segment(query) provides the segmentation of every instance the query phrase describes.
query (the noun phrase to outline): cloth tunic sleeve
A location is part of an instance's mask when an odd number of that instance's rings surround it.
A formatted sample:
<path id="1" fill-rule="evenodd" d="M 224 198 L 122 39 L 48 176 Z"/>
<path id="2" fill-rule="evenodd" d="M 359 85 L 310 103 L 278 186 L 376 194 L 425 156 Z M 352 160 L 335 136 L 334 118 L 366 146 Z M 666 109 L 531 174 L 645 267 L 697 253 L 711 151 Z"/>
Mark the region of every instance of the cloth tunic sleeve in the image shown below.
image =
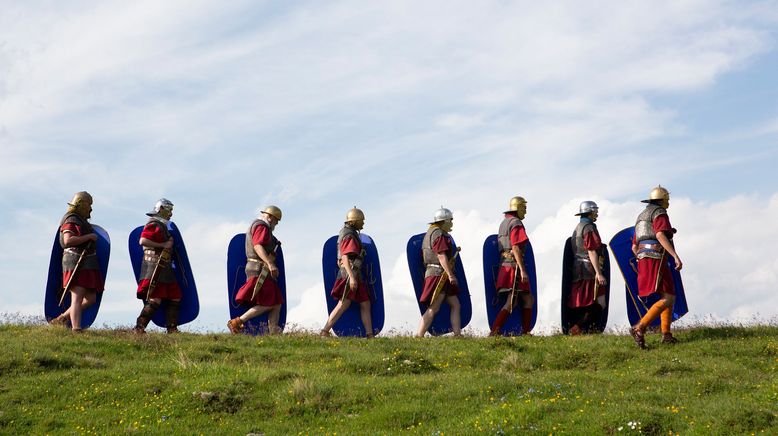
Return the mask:
<path id="1" fill-rule="evenodd" d="M 517 226 L 512 229 L 510 233 L 510 241 L 512 246 L 516 245 L 521 246 L 525 244 L 528 240 L 528 236 L 527 236 L 525 228 L 522 226 Z"/>
<path id="2" fill-rule="evenodd" d="M 80 226 L 79 226 L 74 223 L 64 223 L 61 227 L 60 232 L 63 233 L 71 233 L 75 236 L 80 236 L 82 235 Z"/>
<path id="3" fill-rule="evenodd" d="M 265 245 L 269 243 L 271 238 L 271 233 L 267 227 L 263 225 L 257 225 L 252 234 L 252 245 Z"/>
<path id="4" fill-rule="evenodd" d="M 451 245 L 448 237 L 441 235 L 434 240 L 432 244 L 432 249 L 435 253 L 440 254 L 444 254 L 448 253 L 451 248 Z"/>
<path id="5" fill-rule="evenodd" d="M 667 214 L 663 214 L 656 217 L 653 222 L 653 229 L 656 234 L 663 232 L 667 233 L 668 238 L 672 238 L 673 231 L 672 227 L 670 223 L 669 218 Z"/>
<path id="6" fill-rule="evenodd" d="M 358 243 L 354 239 L 354 238 L 349 236 L 343 238 L 340 245 L 340 249 L 341 255 L 347 255 L 351 254 L 355 255 L 359 255 L 361 250 Z"/>
<path id="7" fill-rule="evenodd" d="M 602 243 L 601 239 L 599 235 L 594 229 L 584 232 L 583 238 L 584 242 L 584 248 L 587 250 L 597 250 L 601 247 Z"/>
<path id="8" fill-rule="evenodd" d="M 147 223 L 144 227 L 140 237 L 150 240 L 157 243 L 162 243 L 166 242 L 165 235 L 162 228 L 158 225 L 154 223 Z"/>

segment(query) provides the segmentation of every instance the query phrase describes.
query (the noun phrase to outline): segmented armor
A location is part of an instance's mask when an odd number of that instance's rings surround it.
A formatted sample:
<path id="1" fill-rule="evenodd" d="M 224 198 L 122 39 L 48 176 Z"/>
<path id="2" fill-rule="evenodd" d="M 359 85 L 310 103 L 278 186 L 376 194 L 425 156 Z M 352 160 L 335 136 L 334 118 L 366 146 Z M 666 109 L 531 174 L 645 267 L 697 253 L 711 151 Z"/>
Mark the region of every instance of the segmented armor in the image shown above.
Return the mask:
<path id="1" fill-rule="evenodd" d="M 425 277 L 438 276 L 442 274 L 443 270 L 436 253 L 433 249 L 433 241 L 440 237 L 448 237 L 448 233 L 445 232 L 440 228 L 436 226 L 431 226 L 426 233 L 422 242 L 422 253 L 423 261 L 426 266 Z M 449 251 L 447 254 L 449 259 L 454 255 L 456 250 L 452 243 Z"/>
<path id="2" fill-rule="evenodd" d="M 585 221 L 581 221 L 577 226 L 571 238 L 571 247 L 574 255 L 573 276 L 573 281 L 590 280 L 596 278 L 596 272 L 589 257 L 588 251 L 584 245 L 584 235 L 588 232 L 597 232 L 596 226 L 593 222 Z M 602 254 L 600 248 L 597 249 L 598 259 Z"/>
<path id="3" fill-rule="evenodd" d="M 271 235 L 270 242 L 261 245 L 272 259 L 276 249 L 279 244 L 277 239 L 272 234 L 271 226 L 264 220 L 257 218 L 251 224 L 246 232 L 245 251 L 247 259 L 245 270 L 247 277 L 251 277 L 258 276 L 264 263 L 260 258 L 254 249 L 253 238 L 253 234 L 256 230 L 257 226 L 265 226 Z"/>
<path id="4" fill-rule="evenodd" d="M 516 262 L 514 257 L 511 252 L 512 246 L 510 237 L 512 230 L 518 227 L 523 227 L 523 222 L 518 217 L 511 216 L 505 217 L 500 226 L 498 232 L 498 241 L 502 256 L 502 263 L 509 266 L 515 266 Z"/>
<path id="5" fill-rule="evenodd" d="M 139 280 L 151 280 L 154 270 L 159 260 L 159 257 L 163 250 L 162 248 L 156 248 L 144 247 L 144 255 Z M 172 283 L 176 282 L 175 274 L 172 269 L 171 265 L 166 265 L 158 274 L 156 283 L 160 284 L 165 283 Z M 171 237 L 166 224 L 156 217 L 152 217 L 148 222 L 147 225 L 151 224 L 161 229 L 164 236 L 164 242 L 168 241 Z"/>
<path id="6" fill-rule="evenodd" d="M 667 210 L 656 204 L 648 204 L 645 209 L 641 212 L 636 221 L 635 230 L 635 239 L 638 244 L 638 252 L 637 259 L 647 258 L 661 259 L 664 249 L 658 241 L 653 226 L 654 221 L 659 215 L 667 214 Z"/>
<path id="7" fill-rule="evenodd" d="M 89 242 L 85 242 L 77 246 L 65 248 L 64 233 L 60 231 L 59 236 L 59 242 L 64 251 L 63 252 L 62 263 L 63 271 L 73 271 L 82 251 L 89 245 Z M 77 225 L 81 230 L 81 236 L 94 233 L 94 229 L 90 223 L 79 215 L 75 213 L 68 213 L 62 219 L 60 223 L 60 230 L 65 223 Z M 99 270 L 100 268 L 96 253 L 96 248 L 94 244 L 87 250 L 79 270 Z"/>
<path id="8" fill-rule="evenodd" d="M 349 276 L 341 263 L 342 256 L 341 249 L 341 244 L 345 238 L 352 238 L 357 244 L 359 250 L 358 254 L 348 256 L 352 270 L 356 275 L 358 281 L 362 281 L 362 273 L 361 268 L 365 255 L 365 251 L 359 236 L 359 232 L 348 225 L 344 225 L 342 229 L 340 230 L 337 241 L 337 261 L 340 268 L 338 273 L 337 278 L 345 278 Z"/>

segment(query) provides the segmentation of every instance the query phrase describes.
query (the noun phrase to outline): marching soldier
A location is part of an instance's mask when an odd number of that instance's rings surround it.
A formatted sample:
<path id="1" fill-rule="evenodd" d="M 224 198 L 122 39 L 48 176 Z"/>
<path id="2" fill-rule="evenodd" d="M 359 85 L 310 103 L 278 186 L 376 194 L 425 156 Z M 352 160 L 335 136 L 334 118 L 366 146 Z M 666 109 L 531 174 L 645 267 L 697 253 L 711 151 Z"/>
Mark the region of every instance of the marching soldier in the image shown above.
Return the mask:
<path id="1" fill-rule="evenodd" d="M 672 239 L 676 230 L 671 226 L 667 212 L 669 205 L 669 192 L 660 185 L 651 191 L 648 199 L 641 201 L 648 204 L 638 217 L 636 222 L 632 250 L 637 258 L 638 276 L 638 291 L 640 298 L 656 293 L 662 297 L 649 309 L 644 317 L 635 325 L 631 327 L 630 332 L 639 348 L 645 348 L 645 332 L 650 323 L 658 317 L 661 317 L 662 343 L 669 344 L 677 342 L 670 331 L 675 295 L 673 276 L 667 261 L 668 254 L 675 260 L 675 270 L 681 271 L 683 264 L 675 250 Z"/>
<path id="2" fill-rule="evenodd" d="M 423 261 L 426 267 L 424 284 L 420 302 L 429 306 L 422 316 L 416 337 L 423 337 L 430 327 L 444 300 L 449 304 L 451 311 L 450 319 L 454 336 L 461 336 L 460 303 L 458 297 L 459 292 L 457 279 L 454 270 L 454 260 L 457 250 L 449 234 L 453 227 L 453 215 L 450 210 L 442 207 L 435 212 L 434 217 L 422 241 L 422 251 Z M 444 272 L 447 278 L 443 277 Z"/>
<path id="3" fill-rule="evenodd" d="M 279 321 L 281 308 L 284 301 L 280 287 L 277 282 L 279 275 L 279 270 L 276 264 L 276 250 L 280 243 L 273 235 L 273 231 L 282 217 L 282 212 L 278 207 L 270 205 L 263 209 L 259 217 L 253 221 L 246 232 L 246 251 L 247 263 L 245 269 L 247 281 L 236 293 L 235 302 L 252 306 L 242 315 L 228 321 L 227 326 L 234 335 L 240 333 L 244 327 L 244 323 L 253 318 L 268 312 L 268 331 L 272 334 L 280 333 Z"/>
<path id="4" fill-rule="evenodd" d="M 59 242 L 64 250 L 62 259 L 63 277 L 63 289 L 70 282 L 71 305 L 66 311 L 56 318 L 52 319 L 50 324 L 64 326 L 70 321 L 73 332 L 81 331 L 81 319 L 83 311 L 97 301 L 97 293 L 104 291 L 104 282 L 96 253 L 96 243 L 98 237 L 90 223 L 93 199 L 91 195 L 84 190 L 75 194 L 68 206 L 67 211 L 60 224 Z M 85 250 L 81 263 L 76 271 L 77 262 Z"/>
<path id="5" fill-rule="evenodd" d="M 339 233 L 337 243 L 337 255 L 339 271 L 331 292 L 331 296 L 339 301 L 329 316 L 324 328 L 320 332 L 320 336 L 331 336 L 330 331 L 334 325 L 350 306 L 353 301 L 360 305 L 360 314 L 367 338 L 374 337 L 372 325 L 371 310 L 371 302 L 367 287 L 366 279 L 361 270 L 365 255 L 359 235 L 364 225 L 365 217 L 363 211 L 355 207 L 347 212 L 346 220 L 343 227 Z"/>
<path id="6" fill-rule="evenodd" d="M 585 201 L 580 204 L 579 211 L 575 216 L 580 216 L 580 221 L 572 235 L 571 242 L 574 257 L 573 262 L 573 274 L 569 300 L 565 303 L 572 309 L 576 309 L 582 313 L 579 319 L 570 329 L 570 335 L 579 335 L 593 324 L 598 322 L 606 305 L 605 299 L 607 282 L 602 271 L 602 264 L 605 246 L 603 245 L 595 222 L 598 216 L 598 207 L 594 201 Z"/>
<path id="7" fill-rule="evenodd" d="M 167 333 L 178 333 L 178 316 L 182 294 L 171 266 L 171 257 L 174 241 L 172 236 L 169 232 L 167 226 L 173 212 L 173 203 L 163 197 L 155 203 L 154 209 L 146 214 L 150 217 L 141 234 L 139 243 L 144 249 L 143 261 L 136 295 L 138 299 L 145 300 L 144 306 L 136 321 L 135 332 L 139 334 L 145 333 L 145 329 L 160 306 L 163 300 L 167 300 L 166 321 Z"/>
<path id="8" fill-rule="evenodd" d="M 524 246 L 529 240 L 524 226 L 522 222 L 526 214 L 526 201 L 522 196 L 512 197 L 509 203 L 509 210 L 504 212 L 504 219 L 499 228 L 498 235 L 498 241 L 502 255 L 502 261 L 495 284 L 499 295 L 505 295 L 506 302 L 496 317 L 491 328 L 491 336 L 499 335 L 501 329 L 519 301 L 522 301 L 522 334 L 529 335 L 532 323 L 532 310 L 535 302 L 531 292 L 529 276 L 523 260 Z"/>

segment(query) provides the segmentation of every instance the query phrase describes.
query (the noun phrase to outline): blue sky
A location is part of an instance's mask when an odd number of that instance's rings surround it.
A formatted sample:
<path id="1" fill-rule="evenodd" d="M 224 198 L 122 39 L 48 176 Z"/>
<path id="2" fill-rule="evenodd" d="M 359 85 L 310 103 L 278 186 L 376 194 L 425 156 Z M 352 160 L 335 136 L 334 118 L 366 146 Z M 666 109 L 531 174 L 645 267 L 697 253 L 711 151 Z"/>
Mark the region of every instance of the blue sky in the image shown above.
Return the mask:
<path id="1" fill-rule="evenodd" d="M 454 235 L 461 244 L 475 306 L 474 331 L 485 330 L 479 252 L 484 238 L 496 229 L 509 197 L 522 194 L 530 201 L 526 223 L 538 256 L 541 326 L 552 330 L 558 323 L 561 246 L 573 228 L 576 203 L 591 198 L 603 204 L 600 228 L 605 240 L 633 222 L 645 194 L 659 182 L 672 191 L 671 221 L 679 228 L 678 245 L 683 259 L 692 314 L 730 320 L 778 317 L 776 256 L 763 241 L 777 236 L 778 88 L 773 77 L 778 66 L 775 2 L 726 2 L 708 1 L 538 4 L 534 2 L 291 2 L 132 2 L 9 2 L 2 4 L 0 50 L 0 210 L 5 225 L 0 235 L 13 249 L 0 255 L 0 311 L 41 314 L 48 250 L 65 202 L 79 189 L 95 195 L 93 221 L 109 230 L 114 241 L 107 293 L 97 323 L 129 325 L 138 312 L 125 238 L 161 195 L 177 204 L 174 217 L 186 238 L 203 304 L 202 315 L 191 328 L 222 330 L 227 317 L 225 259 L 229 238 L 246 227 L 260 207 L 273 202 L 285 212 L 276 234 L 285 244 L 291 322 L 316 329 L 326 318 L 320 267 L 321 244 L 338 230 L 347 209 L 356 204 L 367 213 L 366 232 L 374 237 L 382 257 L 389 327 L 402 328 L 417 324 L 403 250 L 408 237 L 423 230 L 434 210 L 442 204 L 455 211 Z M 626 323 L 620 278 L 614 277 L 613 326 Z M 720 295 L 735 292 L 739 298 L 722 307 Z"/>

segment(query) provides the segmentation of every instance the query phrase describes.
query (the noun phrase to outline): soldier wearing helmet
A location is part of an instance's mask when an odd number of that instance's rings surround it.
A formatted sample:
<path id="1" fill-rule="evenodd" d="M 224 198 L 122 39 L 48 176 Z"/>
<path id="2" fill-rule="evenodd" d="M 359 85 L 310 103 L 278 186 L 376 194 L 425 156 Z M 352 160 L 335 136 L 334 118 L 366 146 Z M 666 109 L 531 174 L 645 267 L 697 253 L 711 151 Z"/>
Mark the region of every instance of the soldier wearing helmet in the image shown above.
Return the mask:
<path id="1" fill-rule="evenodd" d="M 449 234 L 453 227 L 453 213 L 448 209 L 442 207 L 435 212 L 434 217 L 422 241 L 422 254 L 424 263 L 426 267 L 424 284 L 420 302 L 428 307 L 422 316 L 416 336 L 423 337 L 430 327 L 444 300 L 449 304 L 451 311 L 451 320 L 452 330 L 455 336 L 461 336 L 460 302 L 458 296 L 459 291 L 458 284 L 454 269 L 450 262 L 456 252 L 456 248 Z M 437 295 L 433 295 L 444 271 L 448 277 L 441 290 Z"/>
<path id="2" fill-rule="evenodd" d="M 569 298 L 566 304 L 570 308 L 580 312 L 579 318 L 570 329 L 570 335 L 579 335 L 599 321 L 606 304 L 607 281 L 602 273 L 602 265 L 605 249 L 595 223 L 598 217 L 598 205 L 592 201 L 583 201 L 579 207 L 579 213 L 575 214 L 581 218 L 576 227 L 571 238 L 571 246 L 573 254 L 573 274 Z"/>
<path id="3" fill-rule="evenodd" d="M 173 213 L 173 202 L 163 198 L 156 202 L 154 208 L 145 214 L 150 218 L 140 234 L 139 244 L 144 248 L 144 255 L 136 295 L 138 299 L 144 300 L 144 305 L 134 327 L 136 333 L 142 334 L 154 315 L 161 305 L 163 300 L 167 300 L 166 321 L 167 333 L 177 333 L 178 317 L 182 293 L 170 264 L 171 253 L 174 242 L 173 238 L 168 229 L 167 225 Z M 155 285 L 149 296 L 149 290 L 153 276 L 158 264 L 159 268 L 156 278 Z"/>
<path id="4" fill-rule="evenodd" d="M 64 251 L 62 259 L 63 275 L 63 288 L 74 273 L 76 264 L 82 252 L 86 250 L 82 263 L 72 280 L 70 288 L 71 298 L 71 305 L 64 313 L 50 321 L 54 325 L 66 326 L 69 321 L 73 331 L 81 331 L 80 325 L 83 310 L 95 303 L 97 298 L 97 293 L 104 291 L 104 284 L 97 257 L 95 243 L 99 239 L 92 226 L 88 221 L 91 216 L 93 199 L 91 195 L 84 190 L 75 194 L 68 206 L 67 211 L 60 223 L 60 231 L 59 242 Z"/>
<path id="5" fill-rule="evenodd" d="M 524 247 L 529 240 L 522 220 L 526 217 L 527 201 L 519 195 L 510 199 L 509 204 L 509 209 L 504 212 L 504 218 L 498 230 L 498 241 L 502 254 L 502 261 L 495 284 L 499 295 L 504 295 L 506 300 L 504 305 L 496 317 L 491 328 L 490 335 L 494 336 L 499 335 L 502 328 L 516 305 L 522 301 L 522 334 L 530 334 L 534 301 L 530 285 L 529 276 L 524 263 L 523 254 Z"/>
<path id="6" fill-rule="evenodd" d="M 280 272 L 276 264 L 276 250 L 280 243 L 273 235 L 273 231 L 282 217 L 282 212 L 278 207 L 271 205 L 262 210 L 259 217 L 252 222 L 246 233 L 246 251 L 247 263 L 245 269 L 247 281 L 236 293 L 235 301 L 240 304 L 244 304 L 253 306 L 242 315 L 228 321 L 227 325 L 230 331 L 235 334 L 239 333 L 243 330 L 245 322 L 253 318 L 268 312 L 268 331 L 272 334 L 277 334 L 281 332 L 279 322 L 281 307 L 284 301 L 282 293 L 277 281 Z"/>
<path id="7" fill-rule="evenodd" d="M 373 338 L 373 333 L 371 311 L 371 302 L 368 292 L 366 281 L 361 269 L 365 254 L 359 235 L 364 226 L 365 216 L 363 212 L 355 206 L 347 212 L 346 219 L 343 227 L 339 233 L 337 243 L 337 255 L 339 271 L 331 292 L 331 296 L 339 301 L 330 314 L 326 323 L 320 333 L 321 336 L 330 336 L 330 331 L 334 325 L 350 306 L 353 301 L 360 305 L 360 314 L 367 338 Z"/>
<path id="8" fill-rule="evenodd" d="M 641 212 L 636 221 L 632 250 L 637 258 L 638 274 L 638 293 L 641 298 L 656 293 L 662 297 L 650 308 L 638 324 L 631 327 L 630 332 L 639 348 L 645 348 L 644 334 L 650 323 L 658 317 L 661 317 L 662 343 L 677 343 L 670 330 L 672 319 L 672 311 L 675 300 L 675 289 L 672 274 L 668 263 L 667 255 L 671 256 L 675 262 L 675 268 L 680 271 L 683 265 L 674 247 L 673 236 L 676 230 L 671 226 L 667 212 L 670 196 L 668 190 L 660 185 L 651 191 L 648 199 L 641 201 L 647 204 L 646 208 Z"/>

